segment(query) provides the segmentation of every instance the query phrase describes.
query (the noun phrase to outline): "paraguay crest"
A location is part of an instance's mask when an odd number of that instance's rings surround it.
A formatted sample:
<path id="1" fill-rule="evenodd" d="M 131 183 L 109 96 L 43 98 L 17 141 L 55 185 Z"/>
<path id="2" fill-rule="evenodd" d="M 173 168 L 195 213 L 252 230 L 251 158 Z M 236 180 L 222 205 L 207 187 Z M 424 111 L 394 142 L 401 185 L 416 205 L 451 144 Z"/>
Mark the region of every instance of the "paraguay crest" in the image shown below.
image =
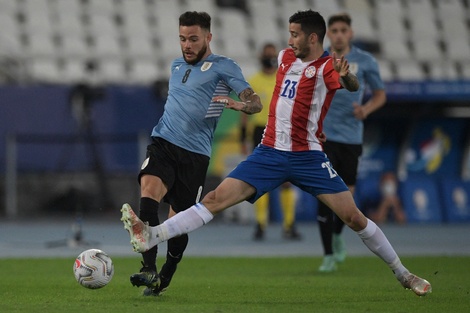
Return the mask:
<path id="1" fill-rule="evenodd" d="M 204 62 L 201 67 L 201 71 L 203 72 L 209 70 L 212 65 L 212 62 Z"/>
<path id="2" fill-rule="evenodd" d="M 315 76 L 316 72 L 316 70 L 315 66 L 310 66 L 306 68 L 304 74 L 307 78 L 311 78 Z"/>

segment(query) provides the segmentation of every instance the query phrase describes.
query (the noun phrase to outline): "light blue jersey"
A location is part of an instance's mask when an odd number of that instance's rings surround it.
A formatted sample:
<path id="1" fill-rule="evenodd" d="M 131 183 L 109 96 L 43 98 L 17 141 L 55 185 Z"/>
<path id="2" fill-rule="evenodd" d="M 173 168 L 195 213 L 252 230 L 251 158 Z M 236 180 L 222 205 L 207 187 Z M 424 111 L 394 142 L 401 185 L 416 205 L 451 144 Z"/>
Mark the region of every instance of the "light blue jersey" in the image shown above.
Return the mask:
<path id="1" fill-rule="evenodd" d="M 323 123 L 323 131 L 326 135 L 328 141 L 351 144 L 362 144 L 363 140 L 363 122 L 355 118 L 353 112 L 353 103 L 363 104 L 362 103 L 367 83 L 370 90 L 380 90 L 384 89 L 384 84 L 380 76 L 377 62 L 371 54 L 351 45 L 351 50 L 345 57 L 348 61 L 350 67 L 350 71 L 356 75 L 360 84 L 359 90 L 355 92 L 350 92 L 345 89 L 337 90 L 334 96 L 327 114 Z"/>
<path id="2" fill-rule="evenodd" d="M 228 95 L 232 89 L 238 96 L 244 90 L 250 87 L 243 76 L 240 67 L 232 60 L 224 56 L 211 54 L 205 59 L 194 65 L 187 64 L 183 57 L 174 60 L 171 67 L 171 75 L 169 83 L 169 92 L 162 117 L 152 131 L 152 137 L 160 137 L 184 149 L 211 157 L 211 147 L 216 127 L 224 108 L 224 104 L 211 102 L 212 97 L 220 95 Z"/>

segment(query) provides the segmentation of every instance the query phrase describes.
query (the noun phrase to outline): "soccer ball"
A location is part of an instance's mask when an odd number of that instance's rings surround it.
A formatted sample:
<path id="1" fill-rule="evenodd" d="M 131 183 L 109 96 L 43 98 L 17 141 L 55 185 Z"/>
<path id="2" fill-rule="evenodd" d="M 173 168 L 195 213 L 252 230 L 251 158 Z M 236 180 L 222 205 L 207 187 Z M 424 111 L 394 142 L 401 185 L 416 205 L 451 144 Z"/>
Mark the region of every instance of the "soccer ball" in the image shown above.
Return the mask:
<path id="1" fill-rule="evenodd" d="M 112 279 L 114 272 L 114 266 L 111 258 L 104 252 L 98 249 L 90 249 L 82 252 L 76 259 L 73 268 L 74 275 L 78 283 L 84 287 L 91 289 L 97 289 L 106 286 Z"/>

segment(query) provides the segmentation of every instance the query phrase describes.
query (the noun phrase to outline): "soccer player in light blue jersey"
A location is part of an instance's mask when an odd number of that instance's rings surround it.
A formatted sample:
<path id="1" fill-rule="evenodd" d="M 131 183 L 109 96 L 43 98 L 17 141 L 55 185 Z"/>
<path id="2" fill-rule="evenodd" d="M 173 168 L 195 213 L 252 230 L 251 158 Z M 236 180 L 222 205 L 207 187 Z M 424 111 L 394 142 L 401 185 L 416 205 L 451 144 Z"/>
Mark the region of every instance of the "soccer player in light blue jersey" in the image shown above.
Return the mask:
<path id="1" fill-rule="evenodd" d="M 140 210 L 140 219 L 152 226 L 160 224 L 158 214 L 160 202 L 164 201 L 170 204 L 169 217 L 199 202 L 201 195 L 211 154 L 211 146 L 218 121 L 224 109 L 231 109 L 250 114 L 260 112 L 262 108 L 260 100 L 245 79 L 239 66 L 231 59 L 220 55 L 212 54 L 210 47 L 212 36 L 210 30 L 211 18 L 206 12 L 184 12 L 179 19 L 179 38 L 183 56 L 174 60 L 171 66 L 171 76 L 169 82 L 169 90 L 163 114 L 151 134 L 152 142 L 147 149 L 147 157 L 142 166 L 138 177 L 141 189 Z M 143 259 L 141 272 L 131 275 L 130 280 L 134 286 L 145 286 L 144 295 L 159 295 L 168 287 L 178 264 L 188 243 L 188 236 L 184 234 L 168 241 L 166 261 L 158 273 L 156 264 L 157 246 L 141 254 Z M 227 96 L 233 90 L 242 101 L 235 101 Z"/>
<path id="2" fill-rule="evenodd" d="M 342 13 L 329 17 L 327 34 L 331 44 L 329 52 L 347 58 L 352 72 L 356 75 L 360 83 L 360 89 L 352 93 L 345 90 L 337 90 L 323 124 L 323 131 L 327 139 L 323 146 L 324 150 L 337 173 L 341 176 L 351 192 L 354 193 L 359 158 L 362 152 L 363 134 L 363 120 L 370 114 L 384 105 L 386 100 L 384 85 L 380 76 L 377 62 L 372 55 L 351 44 L 353 33 L 351 26 L 351 19 L 349 15 Z M 324 204 L 320 201 L 317 216 L 324 252 L 324 259 L 318 271 L 323 272 L 331 272 L 337 269 L 336 263 L 344 261 L 346 254 L 344 243 L 340 234 L 344 225 L 343 221 L 339 218 Z M 366 103 L 362 104 L 365 90 L 367 84 L 372 92 L 372 96 Z"/>

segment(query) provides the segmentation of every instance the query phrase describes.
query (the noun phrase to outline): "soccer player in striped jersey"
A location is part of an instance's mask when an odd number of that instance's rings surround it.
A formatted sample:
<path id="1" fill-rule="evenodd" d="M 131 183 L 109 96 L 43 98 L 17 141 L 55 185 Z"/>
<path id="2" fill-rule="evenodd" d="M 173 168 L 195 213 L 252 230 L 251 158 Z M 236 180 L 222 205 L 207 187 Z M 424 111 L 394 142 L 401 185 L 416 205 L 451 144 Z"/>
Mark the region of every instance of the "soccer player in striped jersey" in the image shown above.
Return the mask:
<path id="1" fill-rule="evenodd" d="M 362 240 L 367 247 L 387 264 L 403 287 L 412 289 L 414 293 L 421 296 L 431 292 L 431 286 L 429 282 L 409 272 L 403 264 L 381 229 L 372 221 L 365 217 L 356 206 L 351 193 L 339 175 L 335 172 L 322 148 L 322 123 L 336 90 L 343 88 L 353 92 L 359 89 L 358 78 L 349 71 L 349 65 L 344 56 L 338 59 L 334 53 L 331 57 L 323 48 L 323 41 L 326 31 L 326 25 L 323 17 L 317 12 L 308 10 L 295 13 L 289 19 L 289 48 L 280 52 L 278 59 L 279 66 L 272 100 L 270 104 L 268 120 L 262 142 L 247 159 L 239 164 L 219 185 L 216 189 L 208 193 L 201 202 L 177 214 L 160 225 L 155 227 L 146 226 L 125 203 L 122 208 L 122 220 L 131 237 L 131 244 L 136 252 L 146 251 L 164 241 L 199 228 L 211 221 L 214 215 L 244 200 L 253 202 L 261 196 L 287 181 L 315 196 L 333 210 Z"/>
<path id="2" fill-rule="evenodd" d="M 362 153 L 363 131 L 363 120 L 370 114 L 384 105 L 386 100 L 384 85 L 380 76 L 378 64 L 372 55 L 351 44 L 353 33 L 351 26 L 351 19 L 348 14 L 342 13 L 331 16 L 328 20 L 328 27 L 327 34 L 331 44 L 329 51 L 334 52 L 339 56 L 346 56 L 350 65 L 350 70 L 357 76 L 361 87 L 357 92 L 348 92 L 344 90 L 338 90 L 323 123 L 323 130 L 327 139 L 323 145 L 324 151 L 327 155 L 333 167 L 342 178 L 350 190 L 354 194 L 359 158 Z M 326 205 L 320 202 L 318 209 L 317 216 L 324 252 L 324 259 L 318 271 L 323 272 L 331 272 L 337 269 L 336 263 L 344 261 L 346 255 L 345 244 L 340 234 L 344 224 Z M 366 103 L 361 104 L 367 84 L 373 94 Z"/>
<path id="3" fill-rule="evenodd" d="M 224 109 L 232 109 L 249 114 L 261 112 L 262 106 L 259 98 L 254 92 L 243 76 L 240 67 L 232 60 L 224 56 L 213 54 L 210 47 L 212 36 L 210 30 L 211 18 L 206 12 L 186 12 L 179 17 L 179 35 L 182 57 L 175 59 L 171 66 L 171 76 L 169 82 L 169 90 L 163 114 L 151 134 L 152 141 L 147 150 L 147 157 L 142 166 L 138 177 L 141 189 L 140 208 L 140 219 L 152 226 L 160 224 L 158 212 L 161 200 L 170 204 L 169 217 L 199 202 L 211 154 L 211 146 L 218 121 Z M 159 295 L 168 287 L 178 264 L 181 260 L 188 243 L 188 234 L 182 234 L 168 241 L 166 261 L 158 274 L 156 264 L 157 246 L 142 253 L 143 261 L 141 271 L 130 276 L 130 282 L 136 286 L 145 286 L 144 295 Z M 225 97 L 233 90 L 243 102 Z"/>
<path id="4" fill-rule="evenodd" d="M 272 91 L 276 81 L 277 63 L 278 50 L 273 43 L 266 43 L 262 48 L 260 57 L 261 69 L 247 80 L 260 97 L 262 103 L 270 103 L 272 96 Z M 282 215 L 282 234 L 285 239 L 292 240 L 299 240 L 303 238 L 295 226 L 296 191 L 289 182 L 285 182 L 279 189 L 278 199 L 280 203 Z M 249 148 L 253 149 L 261 142 L 266 123 L 268 116 L 268 110 L 263 110 L 259 114 L 249 115 L 241 114 L 242 134 L 242 151 L 243 155 L 248 155 Z M 253 238 L 255 240 L 264 240 L 266 229 L 268 225 L 270 206 L 271 206 L 269 193 L 268 192 L 255 202 L 254 206 L 256 222 L 256 226 Z M 249 134 L 250 140 L 246 140 L 246 134 Z"/>

